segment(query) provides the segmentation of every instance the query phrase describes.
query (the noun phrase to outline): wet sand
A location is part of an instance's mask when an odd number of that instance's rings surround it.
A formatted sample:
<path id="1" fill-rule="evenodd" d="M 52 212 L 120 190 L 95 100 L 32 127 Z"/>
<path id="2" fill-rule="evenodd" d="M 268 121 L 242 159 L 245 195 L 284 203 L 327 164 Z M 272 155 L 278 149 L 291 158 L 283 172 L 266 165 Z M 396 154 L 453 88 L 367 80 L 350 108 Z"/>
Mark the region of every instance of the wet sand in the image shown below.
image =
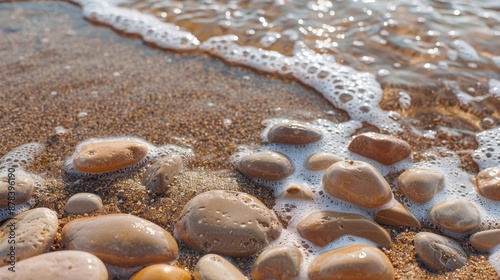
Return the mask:
<path id="1" fill-rule="evenodd" d="M 44 143 L 47 149 L 28 170 L 42 175 L 47 179 L 46 188 L 40 192 L 37 207 L 48 207 L 59 213 L 60 227 L 79 216 L 65 214 L 63 208 L 66 201 L 73 194 L 84 191 L 99 194 L 105 206 L 93 215 L 112 213 L 130 213 L 152 221 L 172 232 L 175 219 L 185 203 L 199 193 L 213 189 L 240 190 L 257 196 L 270 208 L 273 204 L 273 190 L 257 186 L 237 172 L 229 162 L 229 157 L 240 144 L 260 145 L 261 120 L 276 117 L 284 117 L 306 121 L 321 118 L 337 122 L 348 120 L 347 114 L 336 109 L 314 91 L 294 81 L 288 81 L 240 67 L 230 66 L 219 60 L 200 53 L 177 53 L 145 45 L 140 39 L 115 32 L 106 27 L 95 25 L 83 19 L 78 6 L 62 2 L 21 3 L 0 3 L 0 74 L 2 102 L 0 124 L 0 156 L 19 145 L 34 141 Z M 166 194 L 159 196 L 147 193 L 140 183 L 141 170 L 132 176 L 110 181 L 76 180 L 64 173 L 64 161 L 73 151 L 78 142 L 93 137 L 105 137 L 109 136 L 137 136 L 159 146 L 169 144 L 191 148 L 196 156 Z M 395 243 L 386 253 L 393 262 L 398 279 L 498 279 L 497 275 L 487 260 L 487 256 L 479 254 L 463 242 L 464 247 L 471 257 L 467 265 L 456 271 L 443 274 L 429 271 L 416 259 L 413 244 L 414 233 L 410 230 L 403 232 L 388 227 Z M 187 249 L 181 244 L 181 251 L 178 265 L 191 270 L 201 255 Z M 253 261 L 252 257 L 233 260 L 245 273 Z M 60 250 L 59 234 L 52 250 Z M 422 149 L 433 143 L 419 144 Z M 411 140 L 411 134 L 403 137 Z"/>

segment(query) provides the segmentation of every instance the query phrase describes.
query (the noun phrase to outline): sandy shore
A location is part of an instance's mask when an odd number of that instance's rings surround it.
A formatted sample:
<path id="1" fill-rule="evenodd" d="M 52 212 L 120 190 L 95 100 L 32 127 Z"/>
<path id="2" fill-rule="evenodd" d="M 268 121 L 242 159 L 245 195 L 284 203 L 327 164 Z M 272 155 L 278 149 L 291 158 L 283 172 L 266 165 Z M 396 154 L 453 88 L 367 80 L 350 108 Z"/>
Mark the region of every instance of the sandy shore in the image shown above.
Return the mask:
<path id="1" fill-rule="evenodd" d="M 256 186 L 234 170 L 228 159 L 239 144 L 260 145 L 261 121 L 268 118 L 283 117 L 308 121 L 319 118 L 338 122 L 348 120 L 347 115 L 329 105 L 320 95 L 296 82 L 259 74 L 246 68 L 230 66 L 219 60 L 203 54 L 172 52 L 145 45 L 140 39 L 118 34 L 106 27 L 94 25 L 83 19 L 79 7 L 63 2 L 40 2 L 0 3 L 0 76 L 2 102 L 0 124 L 0 156 L 19 145 L 35 141 L 43 143 L 48 147 L 29 170 L 47 178 L 46 188 L 40 193 L 38 207 L 49 207 L 59 213 L 60 228 L 77 216 L 65 214 L 63 208 L 68 196 L 83 191 L 97 193 L 103 200 L 105 207 L 92 215 L 111 213 L 131 213 L 150 220 L 172 232 L 175 219 L 185 203 L 197 194 L 212 189 L 228 189 L 245 191 L 262 199 L 271 208 L 273 204 L 273 191 Z M 168 193 L 161 196 L 150 195 L 141 187 L 138 175 L 110 182 L 82 181 L 78 182 L 64 174 L 63 162 L 72 153 L 77 143 L 89 137 L 137 136 L 157 145 L 172 144 L 192 148 L 196 156 Z M 471 257 L 467 265 L 457 271 L 441 274 L 426 270 L 416 258 L 413 243 L 414 232 L 390 229 L 395 244 L 386 253 L 393 262 L 398 279 L 498 279 L 497 275 L 487 260 L 487 256 L 478 254 L 463 242 L 465 248 Z M 200 255 L 181 246 L 182 251 L 177 265 L 192 269 Z M 235 261 L 246 273 L 254 258 L 242 258 Z M 52 250 L 61 249 L 57 241 Z"/>

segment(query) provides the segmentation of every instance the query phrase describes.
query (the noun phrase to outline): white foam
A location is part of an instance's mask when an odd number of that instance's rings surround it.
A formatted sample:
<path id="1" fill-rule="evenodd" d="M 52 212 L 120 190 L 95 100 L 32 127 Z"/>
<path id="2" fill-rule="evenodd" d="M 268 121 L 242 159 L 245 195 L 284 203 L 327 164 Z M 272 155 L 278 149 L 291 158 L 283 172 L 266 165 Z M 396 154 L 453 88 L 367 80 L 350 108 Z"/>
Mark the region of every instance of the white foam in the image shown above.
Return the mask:
<path id="1" fill-rule="evenodd" d="M 37 156 L 42 153 L 45 148 L 43 144 L 35 142 L 24 144 L 13 149 L 4 155 L 0 160 L 0 172 L 9 168 L 22 169 L 32 163 Z"/>
<path id="2" fill-rule="evenodd" d="M 474 160 L 478 165 L 481 170 L 491 167 L 498 166 L 500 162 L 500 127 L 496 127 L 482 132 L 476 135 L 476 140 L 478 143 L 478 147 L 475 151 L 473 155 Z"/>
<path id="3" fill-rule="evenodd" d="M 458 54 L 459 57 L 467 61 L 480 61 L 480 59 L 479 55 L 475 49 L 475 48 L 465 41 L 460 39 L 458 39 L 453 41 L 453 47 L 457 50 Z"/>
<path id="4" fill-rule="evenodd" d="M 500 99 L 500 81 L 495 79 L 490 79 L 489 82 L 489 94 L 490 94 L 495 97 Z"/>

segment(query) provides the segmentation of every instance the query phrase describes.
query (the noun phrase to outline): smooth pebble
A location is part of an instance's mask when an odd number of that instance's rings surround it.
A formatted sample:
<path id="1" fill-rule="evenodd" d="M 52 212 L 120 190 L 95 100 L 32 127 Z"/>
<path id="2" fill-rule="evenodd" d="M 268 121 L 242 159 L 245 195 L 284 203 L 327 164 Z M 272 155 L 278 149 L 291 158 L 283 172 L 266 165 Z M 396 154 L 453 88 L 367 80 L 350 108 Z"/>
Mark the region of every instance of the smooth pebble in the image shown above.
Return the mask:
<path id="1" fill-rule="evenodd" d="M 440 271 L 441 270 L 449 271 L 457 269 L 463 266 L 467 261 L 467 255 L 461 246 L 455 241 L 449 238 L 432 233 L 426 232 L 421 232 L 415 235 L 414 243 L 417 255 L 425 265 L 432 269 Z"/>
<path id="2" fill-rule="evenodd" d="M 91 213 L 98 209 L 102 207 L 103 205 L 101 198 L 97 195 L 92 193 L 77 193 L 69 198 L 64 208 L 67 213 L 74 214 L 80 214 Z"/>
<path id="3" fill-rule="evenodd" d="M 493 229 L 491 230 L 487 230 L 478 232 L 472 235 L 469 239 L 469 241 L 473 248 L 479 251 L 483 251 L 484 252 L 489 251 L 500 244 L 500 229 Z"/>
<path id="4" fill-rule="evenodd" d="M 18 205 L 28 201 L 31 197 L 34 191 L 35 187 L 35 183 L 31 175 L 22 171 L 17 170 L 12 173 L 7 173 L 0 175 L 0 208 L 5 208 L 9 206 L 9 202 L 14 205 Z"/>
<path id="5" fill-rule="evenodd" d="M 419 229 L 421 228 L 421 224 L 419 220 L 410 212 L 410 210 L 400 203 L 398 202 L 391 207 L 378 211 L 375 216 L 374 219 L 377 223 L 385 225 L 400 227 L 413 227 Z"/>
<path id="6" fill-rule="evenodd" d="M 487 198 L 493 200 L 500 201 L 500 167 L 490 167 L 480 172 L 475 178 L 474 182 L 478 193 Z"/>
<path id="7" fill-rule="evenodd" d="M 182 170 L 183 164 L 182 158 L 179 155 L 175 154 L 160 159 L 154 163 L 148 168 L 146 172 L 143 180 L 143 184 L 150 190 L 154 193 L 159 194 L 163 193 L 167 190 L 175 175 L 176 175 Z"/>
<path id="8" fill-rule="evenodd" d="M 371 132 L 367 132 L 358 135 L 353 138 L 348 147 L 350 151 L 379 162 L 386 165 L 391 165 L 408 157 L 411 153 L 411 146 L 406 142 L 393 136 Z"/>
<path id="9" fill-rule="evenodd" d="M 270 143 L 291 144 L 297 145 L 313 143 L 321 139 L 323 135 L 321 131 L 311 126 L 306 123 L 297 121 L 293 121 L 287 123 L 277 124 L 270 128 L 268 135 L 268 140 Z"/>
<path id="10" fill-rule="evenodd" d="M 252 267 L 251 275 L 253 280 L 277 279 L 284 280 L 291 279 L 299 275 L 301 270 L 302 254 L 296 247 L 290 246 L 284 246 L 273 246 L 266 249 L 262 252 L 254 263 Z"/>
<path id="11" fill-rule="evenodd" d="M 307 187 L 303 185 L 292 185 L 290 186 L 289 186 L 280 194 L 278 198 L 292 199 L 296 199 L 313 200 L 314 196 L 313 192 Z"/>
<path id="12" fill-rule="evenodd" d="M 304 164 L 306 168 L 307 169 L 313 171 L 317 171 L 326 169 L 333 164 L 340 161 L 344 161 L 342 160 L 344 159 L 334 154 L 323 152 L 320 152 L 313 154 L 307 158 Z"/>
<path id="13" fill-rule="evenodd" d="M 435 195 L 439 191 L 443 189 L 444 183 L 444 175 L 439 171 L 433 169 L 420 167 L 407 170 L 401 174 L 398 178 L 397 185 L 399 189 L 405 196 L 414 201 L 418 203 L 425 203 L 431 200 Z"/>
<path id="14" fill-rule="evenodd" d="M 271 151 L 264 151 L 260 152 L 257 152 L 243 157 L 238 165 L 238 170 L 248 177 L 258 179 L 273 181 L 281 180 L 291 175 L 295 169 L 290 159 L 283 154 Z"/>
<path id="15" fill-rule="evenodd" d="M 129 280 L 192 280 L 191 275 L 185 270 L 178 267 L 166 264 L 155 264 L 146 267 L 141 270 L 132 276 Z"/>
<path id="16" fill-rule="evenodd" d="M 476 206 L 467 200 L 462 198 L 455 199 L 444 201 L 433 206 L 428 213 L 428 219 L 435 225 L 443 229 L 453 232 L 462 233 L 470 231 L 478 227 L 481 222 L 481 215 Z"/>
<path id="17" fill-rule="evenodd" d="M 194 269 L 193 276 L 195 280 L 219 280 L 223 279 L 240 280 L 247 280 L 247 278 L 231 263 L 221 256 L 214 254 L 209 254 L 202 257 L 197 263 Z"/>

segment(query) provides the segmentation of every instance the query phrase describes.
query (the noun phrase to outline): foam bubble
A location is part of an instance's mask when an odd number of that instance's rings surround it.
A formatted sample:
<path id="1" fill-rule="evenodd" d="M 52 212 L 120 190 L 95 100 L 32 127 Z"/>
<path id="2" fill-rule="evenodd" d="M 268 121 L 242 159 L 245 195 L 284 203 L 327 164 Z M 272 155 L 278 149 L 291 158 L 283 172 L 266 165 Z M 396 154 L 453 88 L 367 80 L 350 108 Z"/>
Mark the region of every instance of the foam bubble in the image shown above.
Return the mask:
<path id="1" fill-rule="evenodd" d="M 491 167 L 498 166 L 500 161 L 500 126 L 492 129 L 481 132 L 476 135 L 476 140 L 479 144 L 473 155 L 474 160 L 478 165 L 481 170 Z"/>
<path id="2" fill-rule="evenodd" d="M 475 48 L 465 41 L 460 39 L 458 39 L 453 41 L 453 47 L 457 50 L 458 54 L 459 57 L 465 60 L 470 61 L 479 61 L 480 59 L 479 55 L 475 49 Z"/>
<path id="3" fill-rule="evenodd" d="M 3 156 L 0 160 L 0 172 L 9 168 L 22 169 L 26 166 L 32 163 L 37 156 L 42 153 L 45 148 L 43 144 L 35 142 L 24 144 L 13 149 Z"/>

